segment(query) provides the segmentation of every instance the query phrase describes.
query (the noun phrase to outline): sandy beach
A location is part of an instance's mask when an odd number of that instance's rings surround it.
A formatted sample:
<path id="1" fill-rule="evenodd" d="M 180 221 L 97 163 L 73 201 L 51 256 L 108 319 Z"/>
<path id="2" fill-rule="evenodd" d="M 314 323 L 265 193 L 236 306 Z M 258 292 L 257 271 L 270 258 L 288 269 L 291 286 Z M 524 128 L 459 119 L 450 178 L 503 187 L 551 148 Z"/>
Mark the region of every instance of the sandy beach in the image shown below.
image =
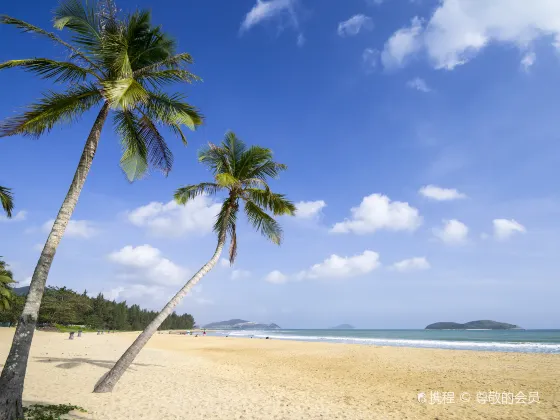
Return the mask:
<path id="1" fill-rule="evenodd" d="M 504 353 L 419 349 L 218 337 L 201 337 L 159 334 L 154 337 L 119 383 L 112 394 L 92 394 L 93 385 L 133 340 L 138 333 L 123 333 L 106 335 L 86 334 L 70 342 L 67 334 L 37 332 L 33 342 L 24 395 L 24 403 L 72 403 L 89 411 L 75 418 L 123 420 L 128 419 L 430 419 L 560 419 L 560 355 Z M 508 396 L 499 404 L 477 402 L 477 392 L 525 394 L 538 391 L 538 402 L 522 404 L 522 397 L 508 404 Z M 0 328 L 0 360 L 4 363 L 14 329 Z M 436 393 L 451 392 L 444 403 Z M 419 392 L 426 392 L 426 402 L 418 402 Z M 469 393 L 470 401 L 461 401 L 461 393 Z M 486 394 L 492 401 L 494 394 Z"/>

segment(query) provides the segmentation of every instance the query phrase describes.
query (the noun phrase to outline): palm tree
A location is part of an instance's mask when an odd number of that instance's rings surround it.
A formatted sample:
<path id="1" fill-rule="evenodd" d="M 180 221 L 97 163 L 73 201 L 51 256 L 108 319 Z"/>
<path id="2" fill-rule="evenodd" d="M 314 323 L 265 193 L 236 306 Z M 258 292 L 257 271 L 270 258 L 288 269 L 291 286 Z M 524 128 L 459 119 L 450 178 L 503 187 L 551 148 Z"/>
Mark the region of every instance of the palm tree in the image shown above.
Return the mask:
<path id="1" fill-rule="evenodd" d="M 13 296 L 12 285 L 16 283 L 13 279 L 13 275 L 11 271 L 7 268 L 7 264 L 2 260 L 0 258 L 0 311 L 6 311 L 10 309 Z"/>
<path id="2" fill-rule="evenodd" d="M 0 201 L 3 209 L 6 214 L 6 217 L 10 218 L 12 217 L 13 205 L 13 195 L 10 188 L 0 186 Z"/>
<path id="3" fill-rule="evenodd" d="M 218 239 L 218 244 L 211 259 L 191 278 L 165 306 L 159 314 L 146 328 L 120 358 L 115 365 L 95 386 L 94 392 L 111 392 L 117 382 L 144 346 L 184 297 L 215 265 L 219 259 L 227 238 L 230 238 L 229 260 L 232 265 L 237 255 L 236 223 L 240 200 L 244 205 L 244 211 L 250 223 L 266 237 L 274 243 L 280 245 L 282 238 L 282 229 L 278 222 L 266 212 L 270 211 L 274 215 L 294 215 L 296 210 L 294 205 L 281 194 L 273 193 L 268 186 L 267 178 L 275 178 L 287 167 L 272 160 L 272 152 L 268 149 L 256 146 L 248 148 L 232 132 L 228 132 L 220 146 L 211 144 L 199 153 L 199 161 L 210 168 L 214 176 L 214 182 L 205 182 L 180 188 L 176 192 L 174 197 L 177 203 L 184 204 L 198 196 L 206 194 L 214 195 L 222 191 L 227 193 L 216 219 L 213 229 Z"/>
<path id="4" fill-rule="evenodd" d="M 73 35 L 68 43 L 54 34 L 18 19 L 4 15 L 0 16 L 0 22 L 49 39 L 65 49 L 68 54 L 68 61 L 59 61 L 47 58 L 11 60 L 0 65 L 0 69 L 19 67 L 45 78 L 68 84 L 67 89 L 59 92 L 48 92 L 24 113 L 0 123 L 0 136 L 23 135 L 38 137 L 50 131 L 56 124 L 74 122 L 86 111 L 98 107 L 97 116 L 87 139 L 74 177 L 51 230 L 35 269 L 24 309 L 13 340 L 11 349 L 0 379 L 0 393 L 3 397 L 0 406 L 0 420 L 22 417 L 22 393 L 27 361 L 39 309 L 48 274 L 57 248 L 73 212 L 91 166 L 99 142 L 101 131 L 110 112 L 112 112 L 114 128 L 121 140 L 123 154 L 120 163 L 130 182 L 142 177 L 150 166 L 162 170 L 165 175 L 172 169 L 173 156 L 157 126 L 169 129 L 186 143 L 182 127 L 193 129 L 202 123 L 202 118 L 194 107 L 188 104 L 182 94 L 165 92 L 161 88 L 173 82 L 191 82 L 199 79 L 185 69 L 193 61 L 188 53 L 175 53 L 175 42 L 158 28 L 152 26 L 149 12 L 138 11 L 123 18 L 118 17 L 112 0 L 103 0 L 93 7 L 78 0 L 64 0 L 54 12 L 54 27 L 61 30 L 66 29 Z"/>

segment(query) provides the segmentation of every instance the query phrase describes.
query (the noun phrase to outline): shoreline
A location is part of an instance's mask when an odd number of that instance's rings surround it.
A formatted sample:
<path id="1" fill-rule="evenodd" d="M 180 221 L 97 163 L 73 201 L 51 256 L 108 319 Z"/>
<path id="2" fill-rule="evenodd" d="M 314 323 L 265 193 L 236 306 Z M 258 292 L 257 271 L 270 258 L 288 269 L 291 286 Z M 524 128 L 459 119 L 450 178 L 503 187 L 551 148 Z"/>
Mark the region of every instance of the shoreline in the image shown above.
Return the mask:
<path id="1" fill-rule="evenodd" d="M 457 351 L 338 344 L 207 336 L 199 337 L 171 334 L 156 334 L 110 394 L 92 394 L 93 386 L 137 336 L 136 332 L 100 335 L 85 333 L 79 338 L 69 341 L 66 334 L 37 332 L 34 338 L 24 392 L 24 403 L 75 404 L 89 411 L 82 418 L 106 420 L 159 419 L 274 419 L 328 418 L 333 419 L 450 419 L 551 419 L 557 416 L 560 404 L 560 355 L 536 354 Z M 474 399 L 478 392 L 499 392 L 514 393 L 538 392 L 540 401 L 534 405 L 477 403 Z M 0 363 L 6 358 L 13 329 L 2 328 L 0 332 Z M 433 393 L 454 392 L 456 402 L 429 404 L 429 396 Z M 459 402 L 459 396 L 466 392 L 474 398 L 469 402 Z M 418 402 L 418 394 L 424 392 L 428 397 L 428 402 Z"/>

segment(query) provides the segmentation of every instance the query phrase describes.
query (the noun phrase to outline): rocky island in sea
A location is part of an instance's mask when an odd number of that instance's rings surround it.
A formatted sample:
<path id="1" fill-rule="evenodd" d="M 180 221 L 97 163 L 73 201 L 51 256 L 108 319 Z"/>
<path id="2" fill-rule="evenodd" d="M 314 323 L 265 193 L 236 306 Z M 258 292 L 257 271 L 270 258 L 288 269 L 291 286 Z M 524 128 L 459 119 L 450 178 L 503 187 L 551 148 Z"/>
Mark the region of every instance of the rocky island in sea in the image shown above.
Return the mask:
<path id="1" fill-rule="evenodd" d="M 519 329 L 523 329 L 517 325 L 489 320 L 480 320 L 478 321 L 474 321 L 468 322 L 463 324 L 454 322 L 438 322 L 428 325 L 425 329 L 441 330 L 445 329 L 462 330 L 477 329 L 500 330 Z"/>
<path id="2" fill-rule="evenodd" d="M 281 327 L 274 323 L 268 324 L 259 323 L 240 319 L 231 319 L 231 320 L 216 322 L 205 325 L 203 328 L 208 329 L 226 329 L 249 330 L 271 330 L 280 329 Z"/>
<path id="3" fill-rule="evenodd" d="M 355 327 L 349 324 L 342 324 L 332 327 L 328 328 L 330 329 L 354 329 Z"/>

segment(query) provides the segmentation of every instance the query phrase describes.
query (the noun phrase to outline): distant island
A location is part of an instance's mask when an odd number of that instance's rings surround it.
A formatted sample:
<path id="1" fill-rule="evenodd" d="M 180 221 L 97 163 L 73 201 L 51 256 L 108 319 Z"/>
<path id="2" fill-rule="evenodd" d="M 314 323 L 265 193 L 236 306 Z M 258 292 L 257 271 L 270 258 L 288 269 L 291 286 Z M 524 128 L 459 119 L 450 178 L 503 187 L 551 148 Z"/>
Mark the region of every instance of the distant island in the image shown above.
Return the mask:
<path id="1" fill-rule="evenodd" d="M 513 324 L 498 322 L 490 320 L 480 320 L 478 321 L 474 321 L 468 322 L 463 324 L 454 322 L 439 322 L 428 325 L 425 329 L 441 330 L 446 329 L 459 330 L 478 329 L 501 330 L 518 329 L 522 328 Z"/>
<path id="2" fill-rule="evenodd" d="M 355 327 L 349 324 L 342 324 L 332 327 L 328 328 L 330 329 L 354 329 Z"/>
<path id="3" fill-rule="evenodd" d="M 208 329 L 226 329 L 249 330 L 271 330 L 280 329 L 281 327 L 273 323 L 269 324 L 265 324 L 239 319 L 230 319 L 232 320 L 216 322 L 205 325 L 203 328 Z"/>

